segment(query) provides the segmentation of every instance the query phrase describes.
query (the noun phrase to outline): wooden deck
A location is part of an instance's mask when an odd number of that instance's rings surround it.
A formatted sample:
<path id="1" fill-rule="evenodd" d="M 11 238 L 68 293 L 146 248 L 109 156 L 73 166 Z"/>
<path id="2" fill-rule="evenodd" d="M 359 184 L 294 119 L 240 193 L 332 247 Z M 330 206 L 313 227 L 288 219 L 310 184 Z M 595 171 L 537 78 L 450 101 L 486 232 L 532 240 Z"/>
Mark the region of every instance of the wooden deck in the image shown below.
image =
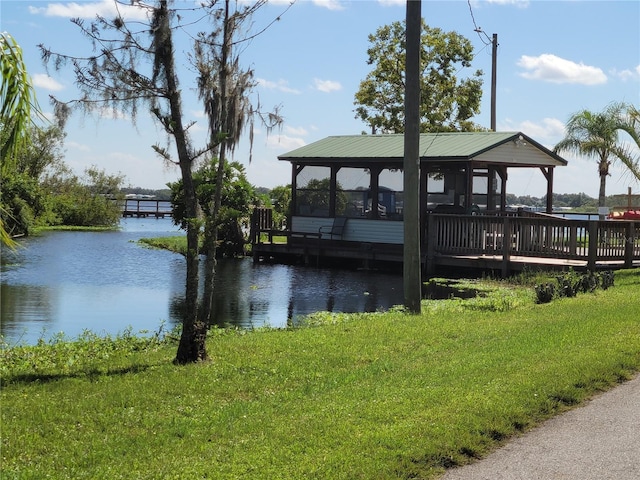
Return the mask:
<path id="1" fill-rule="evenodd" d="M 452 215 L 431 213 L 426 216 L 421 250 L 424 275 L 429 277 L 442 268 L 453 267 L 500 272 L 503 276 L 526 269 L 563 269 L 590 270 L 640 267 L 640 222 L 626 221 L 573 220 L 547 215 Z M 395 241 L 384 242 L 348 241 L 349 235 L 338 240 L 309 232 L 275 231 L 256 224 L 252 235 L 254 260 L 289 263 L 294 262 L 312 265 L 351 264 L 357 268 L 370 268 L 381 264 L 402 267 L 403 257 L 402 244 Z M 358 238 L 356 229 L 361 228 L 357 221 L 347 220 L 350 238 Z M 388 225 L 389 220 L 379 222 Z"/>
<path id="2" fill-rule="evenodd" d="M 565 269 L 569 268 L 594 270 L 603 268 L 612 269 L 640 266 L 640 222 L 630 222 L 587 220 L 573 220 L 547 215 L 493 216 L 461 216 L 432 214 L 428 216 L 426 251 L 426 269 L 428 274 L 432 266 L 440 265 L 463 266 L 470 268 L 488 268 L 500 270 L 503 275 L 530 267 L 536 267 Z"/>

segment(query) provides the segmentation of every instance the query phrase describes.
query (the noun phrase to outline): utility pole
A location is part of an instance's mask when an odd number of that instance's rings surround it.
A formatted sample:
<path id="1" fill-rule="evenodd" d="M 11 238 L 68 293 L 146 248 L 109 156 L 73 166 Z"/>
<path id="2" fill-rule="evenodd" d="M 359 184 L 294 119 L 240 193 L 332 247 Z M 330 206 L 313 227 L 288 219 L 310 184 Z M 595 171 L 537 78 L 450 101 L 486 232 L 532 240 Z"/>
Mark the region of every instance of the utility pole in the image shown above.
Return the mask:
<path id="1" fill-rule="evenodd" d="M 407 0 L 406 13 L 406 59 L 405 82 L 405 121 L 404 144 L 404 173 L 403 177 L 404 199 L 403 215 L 404 221 L 403 281 L 404 299 L 404 305 L 410 313 L 421 314 L 421 285 L 420 218 L 419 192 L 420 186 L 420 71 L 421 33 L 422 18 L 421 13 L 421 0 Z"/>
<path id="2" fill-rule="evenodd" d="M 496 131 L 496 95 L 497 73 L 497 58 L 498 36 L 495 32 L 493 35 L 491 40 L 488 36 L 481 28 L 476 26 L 474 30 L 479 36 L 485 45 L 489 45 L 482 40 L 482 34 L 486 39 L 491 41 L 492 47 L 492 66 L 491 89 L 491 114 L 490 125 L 491 131 Z M 474 24 L 475 26 L 475 19 Z"/>
<path id="3" fill-rule="evenodd" d="M 497 72 L 497 55 L 498 37 L 495 32 L 492 36 L 492 67 L 491 90 L 491 130 L 495 132 L 496 130 L 496 94 Z"/>

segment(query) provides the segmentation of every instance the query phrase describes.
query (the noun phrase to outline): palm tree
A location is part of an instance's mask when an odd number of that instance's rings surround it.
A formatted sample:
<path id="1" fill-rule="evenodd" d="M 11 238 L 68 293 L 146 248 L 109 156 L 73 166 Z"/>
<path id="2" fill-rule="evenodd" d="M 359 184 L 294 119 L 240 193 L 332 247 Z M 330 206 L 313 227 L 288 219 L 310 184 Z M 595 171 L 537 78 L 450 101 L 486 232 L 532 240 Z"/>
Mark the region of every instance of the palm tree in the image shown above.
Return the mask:
<path id="1" fill-rule="evenodd" d="M 35 94 L 22 57 L 22 50 L 13 37 L 5 32 L 0 32 L 0 70 L 2 70 L 2 83 L 0 89 L 0 174 L 3 178 L 13 166 L 14 153 L 28 140 L 28 132 L 32 122 L 31 114 L 32 108 L 38 112 L 35 100 Z M 6 230 L 2 219 L 0 216 L 0 244 L 14 248 L 15 244 Z M 1 204 L 0 210 L 5 210 Z"/>
<path id="2" fill-rule="evenodd" d="M 640 152 L 640 123 L 640 110 L 634 105 L 619 103 L 611 106 L 611 111 L 617 120 L 616 129 L 627 134 L 635 146 L 619 145 L 615 152 L 615 154 L 628 168 L 636 180 L 640 181 Z"/>
<path id="3" fill-rule="evenodd" d="M 637 172 L 637 164 L 630 158 L 623 154 L 619 143 L 618 132 L 620 125 L 621 112 L 619 104 L 614 104 L 601 113 L 595 113 L 585 110 L 572 114 L 567 123 L 565 136 L 554 148 L 554 152 L 570 152 L 588 157 L 595 157 L 597 161 L 598 171 L 600 179 L 599 194 L 599 207 L 605 207 L 606 187 L 606 179 L 609 175 L 610 167 L 616 160 L 620 160 L 635 176 Z"/>

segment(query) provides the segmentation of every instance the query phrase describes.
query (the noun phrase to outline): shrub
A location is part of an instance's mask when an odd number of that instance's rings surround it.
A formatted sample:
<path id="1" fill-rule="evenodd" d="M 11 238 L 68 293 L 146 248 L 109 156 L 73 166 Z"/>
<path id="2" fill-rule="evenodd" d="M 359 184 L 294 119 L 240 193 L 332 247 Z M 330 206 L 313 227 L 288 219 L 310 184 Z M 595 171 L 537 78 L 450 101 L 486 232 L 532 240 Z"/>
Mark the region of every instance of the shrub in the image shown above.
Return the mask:
<path id="1" fill-rule="evenodd" d="M 555 285 L 551 283 L 543 283 L 535 286 L 536 297 L 536 301 L 538 304 L 551 302 L 557 294 Z"/>
<path id="2" fill-rule="evenodd" d="M 572 270 L 556 277 L 556 283 L 543 282 L 539 283 L 535 286 L 536 298 L 536 303 L 550 303 L 554 298 L 569 297 L 574 297 L 579 293 L 592 293 L 599 288 L 606 289 L 614 285 L 614 271 L 596 272 L 587 272 L 583 274 L 578 274 Z"/>

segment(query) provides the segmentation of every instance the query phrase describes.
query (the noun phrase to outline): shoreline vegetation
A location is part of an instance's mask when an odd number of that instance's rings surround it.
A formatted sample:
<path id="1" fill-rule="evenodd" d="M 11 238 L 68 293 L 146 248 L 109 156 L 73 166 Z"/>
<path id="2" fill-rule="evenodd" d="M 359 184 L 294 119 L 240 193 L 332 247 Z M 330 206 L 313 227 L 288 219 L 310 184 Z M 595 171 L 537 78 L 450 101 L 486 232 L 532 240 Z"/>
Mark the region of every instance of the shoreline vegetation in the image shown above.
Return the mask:
<path id="1" fill-rule="evenodd" d="M 177 235 L 175 236 L 158 237 L 148 238 L 141 238 L 137 242 L 147 247 L 167 250 L 176 253 L 186 256 L 187 250 L 187 240 L 186 235 Z M 202 248 L 202 239 L 200 242 L 200 248 Z"/>
<path id="2" fill-rule="evenodd" d="M 67 231 L 94 232 L 113 231 L 117 231 L 122 227 L 116 226 L 82 226 L 60 225 L 52 225 L 48 226 L 35 227 L 32 234 L 38 235 L 39 234 L 51 231 Z"/>
<path id="3" fill-rule="evenodd" d="M 538 305 L 530 283 L 481 280 L 473 285 L 483 293 L 471 299 L 424 300 L 422 316 L 408 315 L 399 308 L 386 312 L 354 314 L 319 312 L 308 317 L 304 327 L 254 330 L 212 329 L 207 339 L 210 361 L 180 367 L 173 365 L 177 333 L 164 330 L 141 336 L 126 332 L 113 338 L 100 338 L 89 332 L 74 340 L 61 337 L 33 346 L 3 346 L 0 351 L 3 478 L 42 478 L 59 475 L 68 478 L 161 478 L 348 479 L 437 478 L 444 470 L 479 459 L 509 439 L 611 387 L 634 376 L 640 369 L 640 322 L 637 318 L 640 269 L 616 271 L 615 286 Z"/>

